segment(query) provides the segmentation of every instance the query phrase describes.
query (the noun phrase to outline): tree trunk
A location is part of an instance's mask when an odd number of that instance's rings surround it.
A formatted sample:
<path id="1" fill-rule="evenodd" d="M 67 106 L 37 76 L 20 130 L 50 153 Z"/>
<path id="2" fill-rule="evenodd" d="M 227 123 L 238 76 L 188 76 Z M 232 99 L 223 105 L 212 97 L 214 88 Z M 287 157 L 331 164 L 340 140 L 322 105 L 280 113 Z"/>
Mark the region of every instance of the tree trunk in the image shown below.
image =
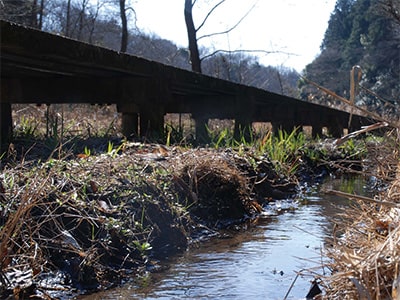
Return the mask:
<path id="1" fill-rule="evenodd" d="M 67 6 L 66 21 L 65 36 L 69 37 L 70 35 L 70 16 L 71 4 L 71 0 L 68 0 Z"/>
<path id="2" fill-rule="evenodd" d="M 192 9 L 193 7 L 192 0 L 185 0 L 185 4 L 184 13 L 187 30 L 188 36 L 189 48 L 190 54 L 190 58 L 192 69 L 192 71 L 200 73 L 202 73 L 201 68 L 201 63 L 200 56 L 198 48 L 196 33 L 196 31 L 193 20 Z"/>
<path id="3" fill-rule="evenodd" d="M 127 51 L 128 37 L 128 31 L 127 20 L 125 4 L 125 0 L 121 0 L 119 1 L 120 5 L 120 12 L 122 27 L 121 46 L 120 50 L 121 52 L 125 52 Z"/>
<path id="4" fill-rule="evenodd" d="M 43 22 L 44 5 L 44 0 L 41 0 L 39 14 L 39 18 L 38 29 L 42 30 Z"/>
<path id="5" fill-rule="evenodd" d="M 84 25 L 85 20 L 86 18 L 85 13 L 86 15 L 86 6 L 88 2 L 88 0 L 81 0 L 82 2 L 81 10 L 80 10 L 79 14 L 78 23 L 78 27 L 77 40 L 81 41 L 82 40 L 83 40 L 82 36 Z"/>
<path id="6" fill-rule="evenodd" d="M 35 28 L 37 28 L 37 0 L 34 0 L 32 4 L 31 11 L 31 18 L 30 25 Z"/>

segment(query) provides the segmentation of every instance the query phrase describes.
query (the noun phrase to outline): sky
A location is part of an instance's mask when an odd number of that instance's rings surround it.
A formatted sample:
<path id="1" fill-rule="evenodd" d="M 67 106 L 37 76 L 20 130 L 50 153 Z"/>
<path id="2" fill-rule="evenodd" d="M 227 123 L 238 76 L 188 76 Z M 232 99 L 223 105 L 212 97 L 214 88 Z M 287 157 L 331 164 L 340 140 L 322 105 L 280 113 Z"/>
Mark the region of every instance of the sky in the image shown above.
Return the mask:
<path id="1" fill-rule="evenodd" d="M 279 53 L 261 53 L 257 54 L 260 64 L 293 68 L 299 72 L 319 54 L 322 40 L 327 27 L 329 18 L 334 8 L 336 0 L 227 0 L 216 9 L 198 33 L 198 37 L 208 34 L 225 31 L 233 26 L 250 10 L 248 14 L 237 27 L 228 34 L 218 35 L 211 38 L 204 38 L 199 40 L 199 45 L 214 50 L 236 50 L 240 49 L 251 50 L 260 50 Z M 184 0 L 136 0 L 134 4 L 137 18 L 137 25 L 142 32 L 149 34 L 154 34 L 165 39 L 170 40 L 180 47 L 187 47 L 187 35 L 184 17 Z M 193 11 L 195 26 L 200 25 L 205 16 L 218 0 L 198 0 Z"/>

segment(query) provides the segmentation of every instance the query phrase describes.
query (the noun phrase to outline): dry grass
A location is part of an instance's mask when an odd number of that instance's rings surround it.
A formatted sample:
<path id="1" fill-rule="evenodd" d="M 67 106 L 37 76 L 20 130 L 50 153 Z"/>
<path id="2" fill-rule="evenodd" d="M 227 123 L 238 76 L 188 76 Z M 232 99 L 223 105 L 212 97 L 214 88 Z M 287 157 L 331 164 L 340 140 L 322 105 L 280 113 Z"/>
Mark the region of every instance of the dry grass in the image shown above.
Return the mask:
<path id="1" fill-rule="evenodd" d="M 255 181 L 259 181 L 255 167 L 250 160 L 234 151 L 220 151 L 209 149 L 186 149 L 149 144 L 126 142 L 100 155 L 72 154 L 66 159 L 51 158 L 43 162 L 24 160 L 11 167 L 5 165 L 0 177 L 0 295 L 20 297 L 30 288 L 35 287 L 35 294 L 43 298 L 50 297 L 54 288 L 43 283 L 43 279 L 61 271 L 73 286 L 82 286 L 89 289 L 117 284 L 130 273 L 141 273 L 151 252 L 155 257 L 164 257 L 187 248 L 189 236 L 198 236 L 207 226 L 211 233 L 222 224 L 229 224 L 229 220 L 241 222 L 262 208 L 250 195 Z M 268 186 L 278 177 L 270 163 L 259 161 L 263 173 L 269 174 L 262 184 Z M 22 275 L 27 276 L 24 285 L 18 281 Z"/>
<path id="2" fill-rule="evenodd" d="M 28 132 L 32 135 L 39 137 L 50 136 L 79 136 L 86 137 L 110 135 L 117 136 L 121 131 L 119 117 L 115 105 L 100 105 L 78 104 L 54 104 L 49 106 L 45 105 L 25 104 L 14 104 L 12 107 L 12 116 L 15 127 L 16 134 L 22 135 Z"/>
<path id="3" fill-rule="evenodd" d="M 331 271 L 330 276 L 324 278 L 323 282 L 326 292 L 326 299 L 392 299 L 396 292 L 392 288 L 394 281 L 399 277 L 400 247 L 400 181 L 399 146 L 387 145 L 386 148 L 381 146 L 370 152 L 371 160 L 376 166 L 375 176 L 379 176 L 383 181 L 393 180 L 386 191 L 380 193 L 375 198 L 370 200 L 355 196 L 350 198 L 354 198 L 355 202 L 352 207 L 344 209 L 339 222 L 335 221 L 335 230 L 332 235 L 332 240 L 327 244 L 331 245 L 325 249 L 330 262 L 326 265 Z M 396 170 L 393 166 L 397 166 L 397 175 L 395 178 Z"/>

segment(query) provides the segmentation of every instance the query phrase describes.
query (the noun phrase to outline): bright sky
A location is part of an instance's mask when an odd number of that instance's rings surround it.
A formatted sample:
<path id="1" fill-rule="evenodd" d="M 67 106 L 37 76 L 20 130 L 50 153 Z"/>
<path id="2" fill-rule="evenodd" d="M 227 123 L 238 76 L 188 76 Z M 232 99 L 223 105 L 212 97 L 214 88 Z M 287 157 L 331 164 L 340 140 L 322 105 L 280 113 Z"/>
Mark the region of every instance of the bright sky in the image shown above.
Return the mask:
<path id="1" fill-rule="evenodd" d="M 238 22 L 251 8 L 255 4 L 253 9 L 240 25 L 228 34 L 220 35 L 209 38 L 200 39 L 199 45 L 213 49 L 235 50 L 239 49 L 273 51 L 278 51 L 292 54 L 258 54 L 259 60 L 263 65 L 284 66 L 294 68 L 299 72 L 319 54 L 319 50 L 328 22 L 330 15 L 334 8 L 336 0 L 228 0 L 216 9 L 202 29 L 198 32 L 198 36 L 227 30 Z M 187 47 L 187 36 L 184 18 L 184 0 L 136 0 L 134 6 L 137 17 L 137 25 L 144 33 L 153 33 L 162 38 L 172 41 L 180 47 Z M 200 24 L 205 16 L 218 0 L 198 0 L 193 12 L 196 27 Z"/>

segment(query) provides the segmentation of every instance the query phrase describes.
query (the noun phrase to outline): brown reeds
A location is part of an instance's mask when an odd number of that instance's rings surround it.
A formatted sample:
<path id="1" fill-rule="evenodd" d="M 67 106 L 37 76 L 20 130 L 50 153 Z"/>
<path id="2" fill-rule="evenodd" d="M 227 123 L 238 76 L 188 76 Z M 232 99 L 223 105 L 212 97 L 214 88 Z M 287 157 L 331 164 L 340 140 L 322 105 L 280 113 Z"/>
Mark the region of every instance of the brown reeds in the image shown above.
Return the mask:
<path id="1" fill-rule="evenodd" d="M 331 246 L 326 248 L 327 255 L 332 261 L 327 265 L 333 273 L 325 281 L 327 299 L 391 299 L 393 282 L 398 276 L 398 269 L 400 249 L 400 203 L 394 203 L 387 193 L 381 197 L 388 199 L 383 201 L 375 199 L 369 200 L 355 196 L 347 196 L 356 200 L 356 204 L 344 212 L 340 221 L 336 221 L 336 230 L 331 242 Z M 395 181 L 392 186 L 400 186 L 400 181 Z"/>
<path id="2" fill-rule="evenodd" d="M 387 185 L 387 188 L 380 192 L 373 198 L 345 193 L 338 191 L 325 191 L 354 201 L 352 206 L 344 208 L 340 217 L 334 220 L 335 228 L 331 238 L 327 243 L 326 254 L 328 261 L 325 266 L 330 269 L 331 273 L 323 278 L 322 284 L 325 288 L 325 299 L 392 299 L 396 294 L 395 283 L 399 276 L 400 248 L 400 179 L 399 150 L 398 143 L 392 131 L 381 144 L 369 145 L 369 153 L 366 161 L 368 172 Z"/>
<path id="3" fill-rule="evenodd" d="M 361 68 L 357 66 L 351 70 L 350 96 L 348 100 L 321 86 L 316 83 L 306 79 L 309 83 L 346 106 L 351 114 L 356 112 L 379 122 L 347 135 L 334 142 L 338 145 L 360 134 L 384 127 L 391 127 L 392 131 L 384 135 L 382 139 L 378 142 L 371 141 L 367 143 L 368 157 L 364 162 L 364 175 L 372 176 L 387 185 L 388 189 L 383 189 L 375 198 L 371 198 L 334 191 L 328 192 L 354 200 L 353 206 L 344 208 L 340 217 L 333 220 L 335 226 L 331 238 L 327 241 L 325 250 L 328 261 L 323 265 L 331 271 L 327 276 L 321 276 L 322 280 L 321 284 L 325 289 L 324 299 L 360 299 L 364 300 L 381 299 L 398 299 L 399 291 L 397 291 L 399 279 L 400 245 L 400 195 L 399 134 L 400 126 L 397 117 L 389 117 L 368 110 L 355 104 L 355 97 L 360 88 Z"/>

